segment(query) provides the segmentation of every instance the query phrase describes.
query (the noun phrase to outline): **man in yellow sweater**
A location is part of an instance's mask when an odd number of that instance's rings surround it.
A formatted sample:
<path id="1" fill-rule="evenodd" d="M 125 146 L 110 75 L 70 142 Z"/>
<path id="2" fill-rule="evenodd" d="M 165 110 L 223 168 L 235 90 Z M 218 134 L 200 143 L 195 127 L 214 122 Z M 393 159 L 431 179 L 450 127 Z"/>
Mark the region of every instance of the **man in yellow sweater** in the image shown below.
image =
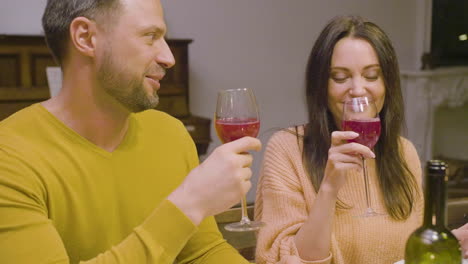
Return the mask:
<path id="1" fill-rule="evenodd" d="M 181 122 L 163 113 L 153 110 L 158 101 L 157 92 L 166 69 L 175 64 L 174 59 L 164 39 L 165 27 L 160 0 L 49 0 L 42 20 L 47 41 L 63 72 L 63 84 L 59 95 L 45 102 L 23 109 L 0 123 L 0 264 L 45 263 L 210 263 L 247 263 L 221 236 L 212 216 L 234 205 L 249 189 L 252 157 L 245 153 L 250 150 L 259 150 L 261 144 L 257 139 L 245 138 L 220 146 L 199 167 L 194 144 Z"/>

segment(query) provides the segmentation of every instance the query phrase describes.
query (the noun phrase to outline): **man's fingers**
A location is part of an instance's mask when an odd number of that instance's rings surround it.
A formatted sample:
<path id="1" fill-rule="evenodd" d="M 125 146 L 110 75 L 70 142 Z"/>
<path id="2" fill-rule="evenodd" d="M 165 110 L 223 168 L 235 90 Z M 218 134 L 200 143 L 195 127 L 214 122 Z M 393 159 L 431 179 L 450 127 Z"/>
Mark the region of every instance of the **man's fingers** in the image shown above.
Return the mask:
<path id="1" fill-rule="evenodd" d="M 242 185 L 243 193 L 242 195 L 245 195 L 250 189 L 252 185 L 253 184 L 249 181 L 243 181 Z"/>
<path id="2" fill-rule="evenodd" d="M 458 240 L 462 241 L 463 240 L 468 239 L 468 230 L 466 229 L 458 228 L 460 229 L 456 229 L 452 230 L 452 233 L 456 236 Z"/>
<path id="3" fill-rule="evenodd" d="M 252 175 L 252 170 L 250 168 L 246 167 L 241 169 L 240 170 L 240 179 L 243 181 L 249 181 L 251 179 Z"/>
<path id="4" fill-rule="evenodd" d="M 468 223 L 467 223 L 462 226 L 463 227 L 457 228 L 460 229 L 464 229 L 468 230 Z"/>
<path id="5" fill-rule="evenodd" d="M 463 255 L 464 258 L 468 258 L 468 240 L 462 240 L 464 241 L 460 241 L 460 244 Z"/>
<path id="6" fill-rule="evenodd" d="M 253 159 L 252 155 L 247 153 L 240 153 L 238 156 L 238 161 L 239 166 L 244 167 L 250 167 L 252 165 Z"/>
<path id="7" fill-rule="evenodd" d="M 262 146 L 260 140 L 257 139 L 252 137 L 244 137 L 237 140 L 224 144 L 236 153 L 240 153 L 247 152 L 252 150 L 256 151 L 260 151 Z"/>

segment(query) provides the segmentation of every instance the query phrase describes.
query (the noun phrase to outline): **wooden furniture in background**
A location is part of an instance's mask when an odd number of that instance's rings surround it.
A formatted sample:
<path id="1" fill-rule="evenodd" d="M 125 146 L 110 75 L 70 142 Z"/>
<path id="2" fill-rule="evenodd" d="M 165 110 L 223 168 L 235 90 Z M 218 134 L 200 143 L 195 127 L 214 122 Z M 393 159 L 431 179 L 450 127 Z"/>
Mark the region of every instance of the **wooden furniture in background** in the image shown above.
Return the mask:
<path id="1" fill-rule="evenodd" d="M 46 74 L 46 66 L 57 66 L 50 52 L 47 47 L 43 36 L 26 36 L 0 35 L 0 120 L 25 107 L 35 103 L 47 100 L 50 96 Z M 200 155 L 205 154 L 210 141 L 210 119 L 190 115 L 189 100 L 189 77 L 188 46 L 193 40 L 181 39 L 171 39 L 167 41 L 176 60 L 176 65 L 167 71 L 166 77 L 161 82 L 161 88 L 158 92 L 160 99 L 157 109 L 168 113 L 182 121 L 194 140 Z"/>
<path id="2" fill-rule="evenodd" d="M 42 38 L 38 37 L 4 36 L 0 36 L 0 121 L 13 113 L 31 104 L 45 100 L 49 98 L 49 93 L 45 71 L 46 66 L 56 66 Z"/>

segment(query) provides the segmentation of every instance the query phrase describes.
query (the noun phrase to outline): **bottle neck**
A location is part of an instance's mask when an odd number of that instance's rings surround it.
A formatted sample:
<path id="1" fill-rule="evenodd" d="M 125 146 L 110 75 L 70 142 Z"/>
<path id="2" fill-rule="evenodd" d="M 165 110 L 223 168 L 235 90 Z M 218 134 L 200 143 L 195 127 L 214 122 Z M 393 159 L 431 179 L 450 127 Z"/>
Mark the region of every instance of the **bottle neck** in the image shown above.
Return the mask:
<path id="1" fill-rule="evenodd" d="M 432 226 L 445 227 L 446 205 L 446 183 L 443 175 L 431 174 L 427 174 L 426 184 L 425 191 L 425 198 L 424 221 L 424 226 Z"/>

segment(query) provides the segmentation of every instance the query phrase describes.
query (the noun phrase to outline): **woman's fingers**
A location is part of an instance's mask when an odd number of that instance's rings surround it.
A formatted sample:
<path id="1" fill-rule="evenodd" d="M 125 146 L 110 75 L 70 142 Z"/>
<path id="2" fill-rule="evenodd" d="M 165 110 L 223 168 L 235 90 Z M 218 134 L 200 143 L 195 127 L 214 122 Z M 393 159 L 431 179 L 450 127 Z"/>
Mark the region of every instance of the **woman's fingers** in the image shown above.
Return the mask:
<path id="1" fill-rule="evenodd" d="M 347 140 L 350 140 L 355 138 L 359 136 L 359 134 L 355 132 L 351 131 L 333 131 L 331 135 L 331 145 L 334 146 L 340 145 L 344 143 L 346 143 Z"/>
<path id="2" fill-rule="evenodd" d="M 355 155 L 360 155 L 366 158 L 375 158 L 375 155 L 368 147 L 358 143 L 352 142 L 354 143 L 349 143 L 346 141 L 356 138 L 359 134 L 355 132 L 351 131 L 334 131 L 332 134 L 332 145 L 330 149 L 331 152 L 340 152 Z"/>
<path id="3" fill-rule="evenodd" d="M 333 153 L 329 154 L 329 161 L 332 162 L 333 166 L 338 169 L 346 167 L 352 167 L 360 169 L 362 168 L 362 161 L 360 157 L 356 155 L 352 155 L 340 153 L 341 152 L 335 152 L 337 153 Z"/>
<path id="4" fill-rule="evenodd" d="M 330 151 L 335 152 L 344 153 L 349 155 L 353 155 L 362 156 L 366 158 L 375 158 L 375 155 L 368 147 L 358 143 L 352 142 L 354 143 L 341 144 L 343 145 L 336 146 L 331 148 Z"/>

